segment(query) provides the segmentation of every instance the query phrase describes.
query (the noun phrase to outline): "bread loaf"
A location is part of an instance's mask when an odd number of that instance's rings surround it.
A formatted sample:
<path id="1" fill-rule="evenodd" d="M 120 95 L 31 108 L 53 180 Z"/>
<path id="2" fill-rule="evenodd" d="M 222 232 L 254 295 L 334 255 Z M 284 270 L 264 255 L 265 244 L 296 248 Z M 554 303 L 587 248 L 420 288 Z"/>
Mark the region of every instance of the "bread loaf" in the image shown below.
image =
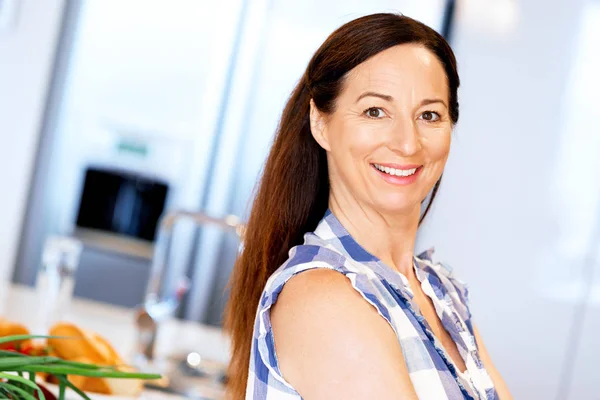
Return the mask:
<path id="1" fill-rule="evenodd" d="M 30 334 L 28 330 L 23 324 L 14 323 L 0 317 L 0 337 L 10 336 L 15 335 L 23 335 Z M 6 349 L 13 348 L 19 345 L 22 345 L 28 341 L 19 340 L 21 341 L 18 341 L 0 344 L 0 350 L 4 350 Z"/>
<path id="2" fill-rule="evenodd" d="M 130 372 L 136 371 L 131 367 L 126 365 L 122 359 L 110 344 L 101 336 L 70 323 L 59 323 L 52 327 L 49 333 L 52 336 L 58 336 L 66 338 L 54 338 L 48 339 L 48 343 L 54 353 L 59 357 L 66 360 L 113 367 L 119 371 Z M 143 387 L 141 380 L 85 377 L 79 376 L 68 376 L 69 380 L 81 390 L 86 391 L 105 394 L 127 396 L 134 396 L 139 394 Z"/>

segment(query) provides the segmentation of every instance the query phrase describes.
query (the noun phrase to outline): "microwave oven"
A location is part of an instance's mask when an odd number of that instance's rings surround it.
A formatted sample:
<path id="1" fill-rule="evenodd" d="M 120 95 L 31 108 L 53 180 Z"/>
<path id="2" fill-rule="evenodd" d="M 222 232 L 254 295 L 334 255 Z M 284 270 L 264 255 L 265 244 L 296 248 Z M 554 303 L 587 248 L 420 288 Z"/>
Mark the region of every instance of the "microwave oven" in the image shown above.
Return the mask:
<path id="1" fill-rule="evenodd" d="M 132 172 L 93 167 L 86 168 L 76 221 L 77 227 L 113 234 L 122 235 L 129 238 L 152 242 L 155 238 L 156 230 L 160 217 L 164 210 L 169 188 L 167 183 L 159 179 Z"/>

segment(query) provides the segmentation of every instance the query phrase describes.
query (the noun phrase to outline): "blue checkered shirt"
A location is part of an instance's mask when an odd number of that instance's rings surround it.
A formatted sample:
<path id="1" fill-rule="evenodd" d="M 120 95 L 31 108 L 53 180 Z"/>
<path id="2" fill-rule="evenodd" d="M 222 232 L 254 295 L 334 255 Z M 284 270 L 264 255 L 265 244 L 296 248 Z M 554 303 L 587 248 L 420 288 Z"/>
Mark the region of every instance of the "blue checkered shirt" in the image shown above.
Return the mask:
<path id="1" fill-rule="evenodd" d="M 439 340 L 435 336 L 413 300 L 413 296 L 406 277 L 387 266 L 365 250 L 355 241 L 332 213 L 328 210 L 315 232 L 306 234 L 304 244 L 291 248 L 289 258 L 268 280 L 259 303 L 255 322 L 246 394 L 246 399 L 261 400 L 297 400 L 302 398 L 283 377 L 277 361 L 270 318 L 270 309 L 275 302 L 286 281 L 296 274 L 315 268 L 328 268 L 344 274 L 364 299 L 373 305 L 394 330 L 406 361 L 410 378 L 419 399 L 443 400 L 448 399 L 498 399 L 492 382 L 480 359 L 475 342 L 468 303 L 468 293 L 465 285 L 452 276 L 450 268 L 432 261 L 432 249 L 414 258 L 415 271 L 425 293 L 432 299 L 439 318 L 456 345 L 467 369 L 463 374 L 458 370 Z"/>

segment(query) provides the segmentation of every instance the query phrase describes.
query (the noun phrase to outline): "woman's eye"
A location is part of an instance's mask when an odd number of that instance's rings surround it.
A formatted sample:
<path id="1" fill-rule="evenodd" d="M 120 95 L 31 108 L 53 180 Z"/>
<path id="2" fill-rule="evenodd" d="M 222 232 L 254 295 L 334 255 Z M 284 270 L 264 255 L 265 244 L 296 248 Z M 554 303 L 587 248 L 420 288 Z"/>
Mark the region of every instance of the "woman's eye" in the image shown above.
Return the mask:
<path id="1" fill-rule="evenodd" d="M 426 111 L 421 114 L 421 119 L 422 119 L 429 122 L 434 122 L 440 120 L 441 117 L 440 116 L 437 112 L 431 111 Z"/>
<path id="2" fill-rule="evenodd" d="M 371 107 L 364 111 L 364 113 L 367 117 L 375 119 L 379 119 L 384 117 L 385 113 L 382 108 L 376 107 Z"/>

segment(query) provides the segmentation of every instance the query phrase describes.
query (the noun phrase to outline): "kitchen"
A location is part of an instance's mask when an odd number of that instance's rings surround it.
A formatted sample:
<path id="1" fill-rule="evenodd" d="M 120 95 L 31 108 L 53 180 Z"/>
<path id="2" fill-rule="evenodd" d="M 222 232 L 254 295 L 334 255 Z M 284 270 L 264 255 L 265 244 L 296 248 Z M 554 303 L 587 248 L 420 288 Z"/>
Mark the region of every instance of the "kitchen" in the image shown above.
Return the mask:
<path id="1" fill-rule="evenodd" d="M 597 124 L 583 108 L 598 81 L 591 74 L 598 62 L 592 55 L 597 1 L 552 1 L 553 11 L 541 19 L 531 3 L 505 0 L 485 7 L 475 1 L 379 2 L 308 2 L 292 5 L 282 2 L 234 0 L 213 3 L 183 1 L 169 6 L 138 1 L 102 2 L 53 0 L 42 7 L 26 0 L 2 1 L 2 15 L 12 15 L 0 30 L 0 96 L 0 181 L 7 190 L 0 203 L 3 225 L 0 229 L 0 316 L 28 325 L 35 323 L 25 310 L 36 307 L 35 282 L 48 236 L 72 237 L 82 243 L 69 319 L 107 338 L 124 357 L 136 353 L 135 307 L 144 302 L 155 256 L 161 214 L 183 210 L 224 220 L 231 215 L 246 220 L 252 195 L 284 102 L 313 51 L 332 29 L 355 16 L 382 10 L 399 10 L 447 34 L 460 62 L 463 115 L 445 177 L 447 185 L 461 190 L 441 190 L 439 201 L 419 235 L 418 248 L 436 245 L 437 255 L 451 262 L 470 285 L 482 334 L 516 398 L 590 398 L 593 379 L 586 366 L 600 354 L 592 334 L 600 322 L 598 307 L 598 244 L 594 231 L 599 225 L 600 187 L 587 184 L 588 171 L 599 171 L 593 156 L 576 157 L 598 147 Z M 164 280 L 169 288 L 186 286 L 176 317 L 163 323 L 156 348 L 184 359 L 190 354 L 226 364 L 228 340 L 220 331 L 228 278 L 240 244 L 237 232 L 212 224 L 198 228 L 192 218 L 182 218 L 174 227 Z M 94 211 L 119 193 L 93 191 L 111 182 L 129 190 L 154 217 L 146 231 L 124 217 L 110 225 Z M 529 282 L 516 284 L 524 299 L 502 299 L 501 286 L 511 284 L 502 269 L 507 265 L 523 273 Z M 476 100 L 488 96 L 491 89 L 498 94 L 492 105 L 514 116 L 490 128 L 491 112 Z M 499 155 L 491 166 L 474 150 L 484 148 L 511 155 L 516 162 L 502 168 Z M 521 113 L 562 110 L 535 123 Z M 518 103 L 515 90 L 540 98 L 538 105 Z M 564 164 L 581 171 L 578 181 L 557 172 Z M 112 214 L 131 215 L 132 202 L 123 194 L 122 208 Z M 524 303 L 544 310 L 534 317 L 521 312 Z M 554 47 L 537 47 L 542 33 L 551 37 Z M 556 65 L 554 54 L 558 49 L 570 55 Z M 554 64 L 543 80 L 535 71 Z M 473 164 L 485 170 L 486 180 L 473 171 Z M 450 28 L 447 19 L 448 7 L 455 7 Z M 550 140 L 541 140 L 539 131 L 551 132 Z M 510 325 L 524 325 L 523 332 L 512 332 Z M 524 168 L 539 180 L 520 175 Z M 464 243 L 473 243 L 471 252 L 464 252 Z M 172 339 L 181 324 L 184 335 Z M 479 268 L 482 259 L 490 268 Z"/>

